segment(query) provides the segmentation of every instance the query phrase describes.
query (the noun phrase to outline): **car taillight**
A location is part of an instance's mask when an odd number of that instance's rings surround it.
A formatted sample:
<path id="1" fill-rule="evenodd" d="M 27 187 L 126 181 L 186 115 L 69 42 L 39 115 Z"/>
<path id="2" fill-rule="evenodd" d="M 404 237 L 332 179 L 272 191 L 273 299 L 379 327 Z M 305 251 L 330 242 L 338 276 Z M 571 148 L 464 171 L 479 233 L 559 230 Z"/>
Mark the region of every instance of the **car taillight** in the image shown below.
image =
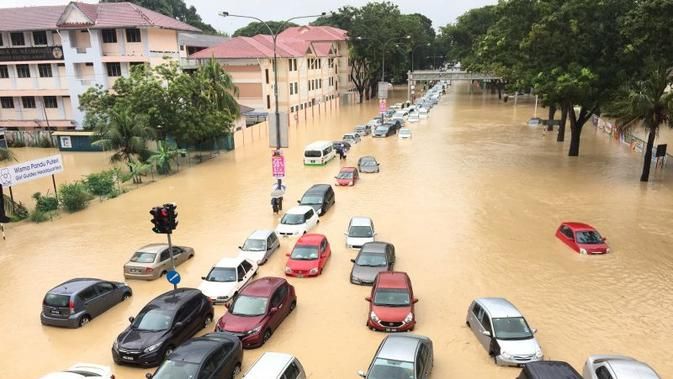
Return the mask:
<path id="1" fill-rule="evenodd" d="M 70 299 L 69 302 L 68 306 L 69 308 L 70 314 L 73 314 L 75 311 L 75 307 L 73 299 Z"/>
<path id="2" fill-rule="evenodd" d="M 145 270 L 146 274 L 147 273 L 153 272 L 153 268 L 149 267 L 148 266 Z"/>
<path id="3" fill-rule="evenodd" d="M 110 377 L 110 379 L 115 379 L 115 377 L 113 373 Z"/>

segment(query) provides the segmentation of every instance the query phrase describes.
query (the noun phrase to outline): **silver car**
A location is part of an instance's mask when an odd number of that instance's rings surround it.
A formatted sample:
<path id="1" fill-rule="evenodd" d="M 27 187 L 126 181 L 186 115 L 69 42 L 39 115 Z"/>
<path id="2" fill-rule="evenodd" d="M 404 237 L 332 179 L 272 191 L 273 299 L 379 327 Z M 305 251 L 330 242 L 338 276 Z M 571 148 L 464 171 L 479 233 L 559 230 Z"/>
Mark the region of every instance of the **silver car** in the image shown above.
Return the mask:
<path id="1" fill-rule="evenodd" d="M 584 366 L 583 373 L 583 379 L 660 379 L 660 376 L 647 364 L 626 356 L 610 355 L 593 355 L 588 358 Z"/>
<path id="2" fill-rule="evenodd" d="M 373 222 L 370 217 L 352 217 L 348 225 L 346 232 L 344 233 L 346 238 L 345 243 L 347 248 L 356 248 L 358 249 L 367 242 L 374 242 L 376 234 Z"/>
<path id="3" fill-rule="evenodd" d="M 365 285 L 373 285 L 378 273 L 385 271 L 392 271 L 395 263 L 395 250 L 394 245 L 384 242 L 370 242 L 363 245 L 355 259 L 350 259 L 353 264 L 350 276 L 350 280 L 352 284 Z"/>
<path id="4" fill-rule="evenodd" d="M 407 333 L 386 336 L 381 343 L 369 367 L 367 372 L 362 371 L 358 371 L 358 375 L 367 379 L 391 379 L 395 378 L 414 379 L 424 379 L 429 378 L 433 367 L 433 344 L 429 337 Z"/>
<path id="5" fill-rule="evenodd" d="M 243 377 L 247 379 L 306 379 L 306 374 L 302 365 L 297 358 L 292 355 L 288 354 L 272 352 L 265 352 L 253 365 Z"/>
<path id="6" fill-rule="evenodd" d="M 279 240 L 275 232 L 271 230 L 256 230 L 247 238 L 243 245 L 239 246 L 240 254 L 252 260 L 260 265 L 266 263 L 275 250 L 277 250 L 280 246 Z"/>
<path id="7" fill-rule="evenodd" d="M 124 277 L 130 279 L 139 279 L 152 280 L 160 277 L 172 269 L 172 264 L 169 250 L 167 244 L 158 243 L 160 244 L 150 244 L 138 249 L 124 266 Z M 195 253 L 193 248 L 184 246 L 173 246 L 173 255 L 176 266 L 193 257 Z"/>
<path id="8" fill-rule="evenodd" d="M 478 298 L 471 303 L 467 313 L 466 323 L 471 329 L 479 341 L 494 359 L 497 365 L 520 366 L 526 363 L 542 360 L 544 356 L 540 346 L 534 335 L 537 331 L 531 328 L 517 308 L 504 298 Z"/>

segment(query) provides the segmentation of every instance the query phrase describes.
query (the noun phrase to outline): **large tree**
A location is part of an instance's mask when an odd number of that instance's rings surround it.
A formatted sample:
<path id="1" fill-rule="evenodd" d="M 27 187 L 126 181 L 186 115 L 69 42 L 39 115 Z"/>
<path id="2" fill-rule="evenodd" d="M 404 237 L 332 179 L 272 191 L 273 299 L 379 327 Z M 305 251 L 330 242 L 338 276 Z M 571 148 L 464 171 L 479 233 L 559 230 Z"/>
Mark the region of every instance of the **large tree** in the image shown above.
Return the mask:
<path id="1" fill-rule="evenodd" d="M 193 6 L 187 6 L 184 0 L 100 0 L 101 3 L 122 2 L 130 2 L 151 10 L 158 12 L 171 17 L 200 29 L 206 33 L 215 34 L 218 32 L 211 25 L 204 22 L 198 14 L 196 8 Z"/>
<path id="2" fill-rule="evenodd" d="M 266 25 L 260 22 L 254 21 L 243 27 L 238 29 L 233 33 L 233 37 L 241 36 L 252 37 L 259 34 L 267 35 L 271 34 L 269 29 L 275 33 L 279 33 L 290 27 L 299 26 L 296 24 L 291 22 L 273 21 L 266 21 Z"/>
<path id="3" fill-rule="evenodd" d="M 114 110 L 110 112 L 107 123 L 98 125 L 94 131 L 93 141 L 92 145 L 100 147 L 107 151 L 114 151 L 110 159 L 113 163 L 122 161 L 128 163 L 147 152 L 146 145 L 148 140 L 154 137 L 154 130 L 148 126 L 146 118 L 138 114 L 133 114 L 127 109 L 122 109 L 118 111 Z"/>
<path id="4" fill-rule="evenodd" d="M 449 24 L 440 28 L 441 44 L 446 45 L 448 49 L 447 54 L 447 60 L 454 62 L 461 62 L 462 66 L 469 68 L 474 64 L 480 61 L 478 48 L 481 40 L 486 34 L 489 29 L 497 20 L 496 11 L 496 6 L 484 6 L 484 7 L 472 9 L 460 16 L 455 24 Z"/>

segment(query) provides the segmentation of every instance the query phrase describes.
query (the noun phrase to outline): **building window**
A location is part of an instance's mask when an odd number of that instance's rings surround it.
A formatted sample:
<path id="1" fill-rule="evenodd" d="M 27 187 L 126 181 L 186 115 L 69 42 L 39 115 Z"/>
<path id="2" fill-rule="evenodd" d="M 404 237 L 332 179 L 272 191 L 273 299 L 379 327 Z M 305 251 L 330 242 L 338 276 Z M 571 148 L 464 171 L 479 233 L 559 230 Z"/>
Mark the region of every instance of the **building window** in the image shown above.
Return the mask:
<path id="1" fill-rule="evenodd" d="M 45 108 L 58 108 L 56 96 L 44 96 L 43 99 Z"/>
<path id="2" fill-rule="evenodd" d="M 298 94 L 298 82 L 295 82 L 294 85 L 294 90 L 295 94 Z"/>
<path id="3" fill-rule="evenodd" d="M 38 64 L 38 69 L 40 78 L 41 77 L 53 77 L 51 64 Z"/>
<path id="4" fill-rule="evenodd" d="M 5 78 L 9 78 L 9 74 L 8 69 L 6 65 L 0 65 L 0 79 Z"/>
<path id="5" fill-rule="evenodd" d="M 36 32 L 32 32 L 33 36 L 33 41 L 34 45 L 46 45 L 48 44 L 46 31 L 34 31 Z"/>
<path id="6" fill-rule="evenodd" d="M 29 65 L 25 64 L 18 64 L 20 65 L 16 65 L 17 75 L 20 78 L 30 78 L 30 70 Z"/>
<path id="7" fill-rule="evenodd" d="M 36 108 L 35 102 L 35 98 L 31 96 L 26 96 L 21 98 L 22 100 L 23 109 Z"/>
<path id="8" fill-rule="evenodd" d="M 102 31 L 102 35 L 103 43 L 117 43 L 117 34 L 115 29 L 103 29 Z"/>
<path id="9" fill-rule="evenodd" d="M 13 99 L 12 97 L 0 97 L 0 105 L 2 108 L 9 109 L 14 108 L 14 104 Z"/>
<path id="10" fill-rule="evenodd" d="M 21 32 L 10 33 L 11 43 L 12 41 L 12 46 L 25 46 L 25 43 L 24 34 Z"/>
<path id="11" fill-rule="evenodd" d="M 267 69 L 265 69 L 265 80 L 266 84 L 269 84 L 269 70 Z"/>
<path id="12" fill-rule="evenodd" d="M 290 83 L 289 87 L 290 91 L 290 95 L 293 95 L 294 93 L 294 87 L 293 83 Z"/>
<path id="13" fill-rule="evenodd" d="M 311 91 L 312 89 L 312 82 L 310 79 L 308 82 L 308 90 Z"/>
<path id="14" fill-rule="evenodd" d="M 117 77 L 121 76 L 121 67 L 119 62 L 115 62 L 111 63 L 106 63 L 106 65 L 108 77 Z"/>
<path id="15" fill-rule="evenodd" d="M 297 71 L 298 69 L 297 63 L 297 59 L 295 58 L 291 58 L 293 59 L 289 59 L 289 71 Z"/>
<path id="16" fill-rule="evenodd" d="M 0 47 L 4 46 L 4 43 L 2 33 L 0 33 Z"/>
<path id="17" fill-rule="evenodd" d="M 141 42 L 141 34 L 139 29 L 135 28 L 133 29 L 126 29 L 126 41 L 130 43 L 137 43 Z"/>
<path id="18" fill-rule="evenodd" d="M 270 95 L 267 95 L 266 99 L 267 105 L 267 109 L 270 109 L 271 108 Z"/>

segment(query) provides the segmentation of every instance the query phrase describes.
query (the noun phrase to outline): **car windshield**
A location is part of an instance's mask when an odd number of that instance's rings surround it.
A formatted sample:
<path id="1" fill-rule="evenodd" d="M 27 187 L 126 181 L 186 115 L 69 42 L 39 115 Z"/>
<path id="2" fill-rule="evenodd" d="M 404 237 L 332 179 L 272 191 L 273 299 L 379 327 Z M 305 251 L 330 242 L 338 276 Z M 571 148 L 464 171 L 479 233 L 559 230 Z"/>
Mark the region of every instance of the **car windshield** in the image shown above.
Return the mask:
<path id="1" fill-rule="evenodd" d="M 152 331 L 157 331 L 166 330 L 170 328 L 172 320 L 172 315 L 166 311 L 156 308 L 137 315 L 139 316 L 132 322 L 132 328 L 137 330 Z"/>
<path id="2" fill-rule="evenodd" d="M 205 280 L 213 282 L 235 282 L 237 278 L 236 275 L 236 269 L 232 267 L 213 267 L 206 277 Z"/>
<path id="3" fill-rule="evenodd" d="M 409 292 L 404 289 L 385 289 L 379 288 L 375 293 L 373 301 L 375 305 L 388 306 L 410 306 L 410 299 Z"/>
<path id="4" fill-rule="evenodd" d="M 347 134 L 343 136 L 343 139 L 346 140 L 351 139 L 355 139 L 355 136 L 353 135 Z"/>
<path id="5" fill-rule="evenodd" d="M 318 259 L 318 246 L 306 246 L 298 245 L 300 246 L 295 246 L 291 254 L 291 259 L 298 260 L 313 260 Z"/>
<path id="6" fill-rule="evenodd" d="M 503 340 L 516 340 L 529 339 L 533 337 L 531 332 L 524 318 L 520 317 L 513 317 L 511 318 L 495 318 L 492 320 L 496 338 Z"/>
<path id="7" fill-rule="evenodd" d="M 361 253 L 356 260 L 356 264 L 360 266 L 366 266 L 375 267 L 386 266 L 387 264 L 386 258 L 385 254 L 367 253 Z"/>
<path id="8" fill-rule="evenodd" d="M 287 213 L 282 217 L 281 222 L 281 224 L 292 225 L 299 225 L 304 223 L 305 222 L 303 214 L 293 214 Z"/>
<path id="9" fill-rule="evenodd" d="M 406 379 L 411 378 L 415 378 L 414 366 L 412 362 L 407 362 L 385 359 L 381 358 L 377 358 L 368 373 L 367 378 L 370 379 L 384 379 L 401 378 Z"/>
<path id="10" fill-rule="evenodd" d="M 242 250 L 249 251 L 264 251 L 266 247 L 266 240 L 253 239 L 249 239 L 247 240 L 246 240 L 242 248 Z"/>
<path id="11" fill-rule="evenodd" d="M 48 293 L 45 297 L 43 301 L 44 305 L 55 307 L 67 307 L 69 303 L 70 298 L 68 295 L 64 295 L 54 294 Z"/>
<path id="12" fill-rule="evenodd" d="M 364 159 L 366 160 L 362 160 L 360 163 L 361 166 L 370 167 L 376 166 L 376 161 L 372 159 Z"/>
<path id="13" fill-rule="evenodd" d="M 259 316 L 264 314 L 266 310 L 268 299 L 263 297 L 243 296 L 238 296 L 230 308 L 230 312 L 232 315 L 249 316 Z"/>
<path id="14" fill-rule="evenodd" d="M 577 231 L 576 234 L 576 242 L 583 244 L 600 244 L 604 242 L 603 239 L 599 233 L 595 231 Z"/>
<path id="15" fill-rule="evenodd" d="M 199 370 L 199 364 L 189 362 L 166 360 L 161 365 L 152 378 L 157 379 L 192 379 L 197 377 Z"/>
<path id="16" fill-rule="evenodd" d="M 377 132 L 387 132 L 388 128 L 387 126 L 378 126 L 376 129 Z"/>
<path id="17" fill-rule="evenodd" d="M 155 261 L 156 253 L 151 253 L 139 251 L 134 253 L 130 260 L 131 262 L 142 263 L 151 263 Z"/>
<path id="18" fill-rule="evenodd" d="M 322 197 L 318 195 L 305 195 L 301 200 L 301 204 L 306 205 L 317 205 L 322 204 Z"/>
<path id="19" fill-rule="evenodd" d="M 373 236 L 372 230 L 371 227 L 367 226 L 351 226 L 349 230 L 348 236 L 350 237 L 359 238 L 369 238 Z"/>
<path id="20" fill-rule="evenodd" d="M 351 171 L 342 171 L 338 173 L 337 178 L 340 179 L 352 179 L 353 177 L 353 172 Z"/>

